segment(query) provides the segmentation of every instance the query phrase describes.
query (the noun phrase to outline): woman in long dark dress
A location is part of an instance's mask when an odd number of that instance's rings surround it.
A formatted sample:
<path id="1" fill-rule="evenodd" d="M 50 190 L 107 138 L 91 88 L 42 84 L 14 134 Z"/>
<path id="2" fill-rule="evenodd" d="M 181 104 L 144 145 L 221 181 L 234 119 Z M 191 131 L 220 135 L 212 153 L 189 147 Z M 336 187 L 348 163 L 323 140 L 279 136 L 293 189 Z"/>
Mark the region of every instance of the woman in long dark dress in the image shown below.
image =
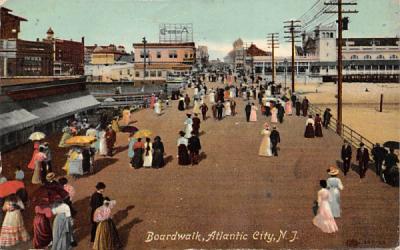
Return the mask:
<path id="1" fill-rule="evenodd" d="M 141 140 L 141 138 L 138 138 L 138 141 L 136 142 L 135 143 L 133 147 L 134 147 L 134 155 L 131 162 L 133 167 L 137 169 L 143 167 L 143 158 L 144 148 L 144 144 Z"/>
<path id="2" fill-rule="evenodd" d="M 185 132 L 181 131 L 180 132 L 180 136 L 177 141 L 178 151 L 178 164 L 181 165 L 188 165 L 191 163 L 189 155 L 187 145 L 188 147 L 188 140 L 185 136 Z"/>
<path id="3" fill-rule="evenodd" d="M 309 115 L 309 117 L 306 121 L 306 127 L 304 135 L 305 138 L 313 138 L 315 137 L 314 124 L 314 120 L 313 120 L 311 115 Z"/>
<path id="4" fill-rule="evenodd" d="M 185 110 L 185 106 L 184 97 L 182 96 L 179 97 L 178 109 L 179 111 L 183 111 Z"/>
<path id="5" fill-rule="evenodd" d="M 315 121 L 315 136 L 318 137 L 323 137 L 322 130 L 322 121 L 319 114 L 316 114 Z"/>
<path id="6" fill-rule="evenodd" d="M 154 139 L 153 146 L 153 152 L 152 167 L 155 168 L 161 168 L 165 165 L 164 158 L 164 146 L 162 142 L 161 143 L 161 138 L 158 136 L 157 135 Z"/>

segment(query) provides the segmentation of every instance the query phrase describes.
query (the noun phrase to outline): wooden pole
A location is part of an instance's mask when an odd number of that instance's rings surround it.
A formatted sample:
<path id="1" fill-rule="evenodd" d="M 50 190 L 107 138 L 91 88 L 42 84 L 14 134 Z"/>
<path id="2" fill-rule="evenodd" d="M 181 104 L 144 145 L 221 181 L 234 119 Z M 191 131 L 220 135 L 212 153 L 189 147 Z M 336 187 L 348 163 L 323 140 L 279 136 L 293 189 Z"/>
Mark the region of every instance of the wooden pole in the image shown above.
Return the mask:
<path id="1" fill-rule="evenodd" d="M 338 135 L 342 135 L 342 27 L 342 0 L 338 0 L 338 53 L 338 64 L 337 62 L 338 67 L 337 71 L 338 71 L 338 90 L 337 97 L 338 95 L 337 108 L 337 122 L 336 131 Z"/>
<path id="2" fill-rule="evenodd" d="M 275 67 L 274 52 L 274 34 L 272 34 L 272 82 L 276 83 L 275 82 Z"/>
<path id="3" fill-rule="evenodd" d="M 378 112 L 382 112 L 383 110 L 383 92 L 380 96 L 380 111 Z"/>

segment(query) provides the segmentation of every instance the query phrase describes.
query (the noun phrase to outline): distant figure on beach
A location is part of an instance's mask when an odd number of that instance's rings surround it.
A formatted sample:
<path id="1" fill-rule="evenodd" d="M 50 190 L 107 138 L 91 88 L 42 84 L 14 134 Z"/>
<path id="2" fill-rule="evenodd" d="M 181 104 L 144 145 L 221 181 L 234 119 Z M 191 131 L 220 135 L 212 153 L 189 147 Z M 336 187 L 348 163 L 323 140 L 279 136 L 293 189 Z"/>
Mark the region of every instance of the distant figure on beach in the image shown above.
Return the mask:
<path id="1" fill-rule="evenodd" d="M 314 120 L 313 120 L 311 115 L 309 115 L 309 117 L 306 121 L 306 127 L 304 135 L 305 138 L 314 138 L 315 136 L 314 124 L 315 124 Z"/>
<path id="2" fill-rule="evenodd" d="M 325 112 L 324 110 L 323 119 L 323 126 L 327 129 L 328 129 L 330 122 L 330 118 L 331 120 L 332 114 L 330 113 L 331 109 L 330 108 L 326 108 Z"/>
<path id="3" fill-rule="evenodd" d="M 369 159 L 370 161 L 369 153 L 368 149 L 364 147 L 364 143 L 360 143 L 360 147 L 361 148 L 357 149 L 357 153 L 356 158 L 359 163 L 360 179 L 364 178 L 368 167 Z"/>
<path id="4" fill-rule="evenodd" d="M 348 171 L 349 171 L 351 165 L 352 151 L 351 145 L 349 144 L 347 140 L 344 140 L 344 143 L 341 150 L 341 158 L 343 162 L 343 171 L 345 176 L 346 176 Z"/>

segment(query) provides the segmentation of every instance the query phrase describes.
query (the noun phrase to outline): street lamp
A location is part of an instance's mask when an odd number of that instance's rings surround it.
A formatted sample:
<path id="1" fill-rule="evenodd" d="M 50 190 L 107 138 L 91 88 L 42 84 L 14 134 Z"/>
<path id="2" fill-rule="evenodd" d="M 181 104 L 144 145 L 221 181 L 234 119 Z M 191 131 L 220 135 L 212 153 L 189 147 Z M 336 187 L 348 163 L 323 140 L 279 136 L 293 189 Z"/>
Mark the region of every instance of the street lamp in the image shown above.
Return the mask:
<path id="1" fill-rule="evenodd" d="M 145 37 L 144 36 L 142 41 L 144 46 L 144 56 L 143 54 L 144 62 L 144 68 L 143 77 L 143 81 L 145 80 L 146 74 L 146 46 L 147 42 Z"/>
<path id="2" fill-rule="evenodd" d="M 287 66 L 288 62 L 286 58 L 284 59 L 285 71 L 285 88 L 286 90 L 287 78 Z"/>

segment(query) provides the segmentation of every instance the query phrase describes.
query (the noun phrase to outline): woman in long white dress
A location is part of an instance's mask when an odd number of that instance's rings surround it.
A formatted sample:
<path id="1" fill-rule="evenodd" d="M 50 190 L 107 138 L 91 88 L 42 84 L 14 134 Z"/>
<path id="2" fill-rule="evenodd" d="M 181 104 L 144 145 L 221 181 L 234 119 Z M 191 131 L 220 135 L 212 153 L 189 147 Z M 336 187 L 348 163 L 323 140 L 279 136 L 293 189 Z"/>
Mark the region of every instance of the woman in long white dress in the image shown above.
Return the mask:
<path id="1" fill-rule="evenodd" d="M 191 114 L 187 114 L 187 118 L 184 123 L 185 127 L 185 136 L 186 138 L 190 138 L 191 137 L 191 133 L 193 129 L 192 127 L 193 123 L 191 116 Z"/>
<path id="2" fill-rule="evenodd" d="M 327 188 L 327 183 L 325 180 L 321 180 L 320 183 L 321 188 L 318 192 L 318 199 L 317 197 L 318 205 L 318 210 L 317 214 L 313 219 L 313 224 L 319 228 L 325 233 L 333 233 L 338 231 L 338 228 L 333 216 L 332 213 L 329 202 L 330 198 L 331 199 L 329 190 L 325 189 Z"/>
<path id="3" fill-rule="evenodd" d="M 152 166 L 153 152 L 152 144 L 150 138 L 146 138 L 146 142 L 144 144 L 143 164 L 143 167 L 150 167 Z"/>
<path id="4" fill-rule="evenodd" d="M 264 128 L 261 132 L 261 135 L 263 135 L 263 137 L 259 150 L 259 155 L 262 156 L 271 157 L 272 155 L 271 145 L 270 138 L 270 133 L 271 135 L 270 129 L 268 123 L 264 124 Z"/>
<path id="5" fill-rule="evenodd" d="M 340 190 L 343 190 L 343 185 L 341 181 L 337 176 L 339 174 L 339 170 L 335 167 L 330 167 L 327 172 L 330 176 L 332 176 L 327 179 L 327 186 L 329 190 L 331 197 L 329 201 L 330 207 L 334 218 L 338 218 L 341 216 L 340 199 Z"/>
<path id="6" fill-rule="evenodd" d="M 277 112 L 278 114 L 278 110 L 275 106 L 271 109 L 270 113 L 271 111 L 271 123 L 278 123 Z"/>
<path id="7" fill-rule="evenodd" d="M 231 101 L 227 100 L 224 105 L 225 107 L 225 116 L 231 116 L 231 107 L 230 102 Z"/>
<path id="8" fill-rule="evenodd" d="M 154 111 L 157 115 L 161 115 L 161 105 L 160 101 L 157 101 L 154 105 Z"/>
<path id="9" fill-rule="evenodd" d="M 209 100 L 210 104 L 214 104 L 215 102 L 215 94 L 213 90 L 211 90 L 211 92 L 209 94 Z"/>
<path id="10" fill-rule="evenodd" d="M 107 154 L 108 148 L 107 150 L 106 136 L 106 132 L 103 130 L 101 130 L 99 134 L 99 140 L 100 138 L 99 147 L 99 155 L 106 156 Z"/>

